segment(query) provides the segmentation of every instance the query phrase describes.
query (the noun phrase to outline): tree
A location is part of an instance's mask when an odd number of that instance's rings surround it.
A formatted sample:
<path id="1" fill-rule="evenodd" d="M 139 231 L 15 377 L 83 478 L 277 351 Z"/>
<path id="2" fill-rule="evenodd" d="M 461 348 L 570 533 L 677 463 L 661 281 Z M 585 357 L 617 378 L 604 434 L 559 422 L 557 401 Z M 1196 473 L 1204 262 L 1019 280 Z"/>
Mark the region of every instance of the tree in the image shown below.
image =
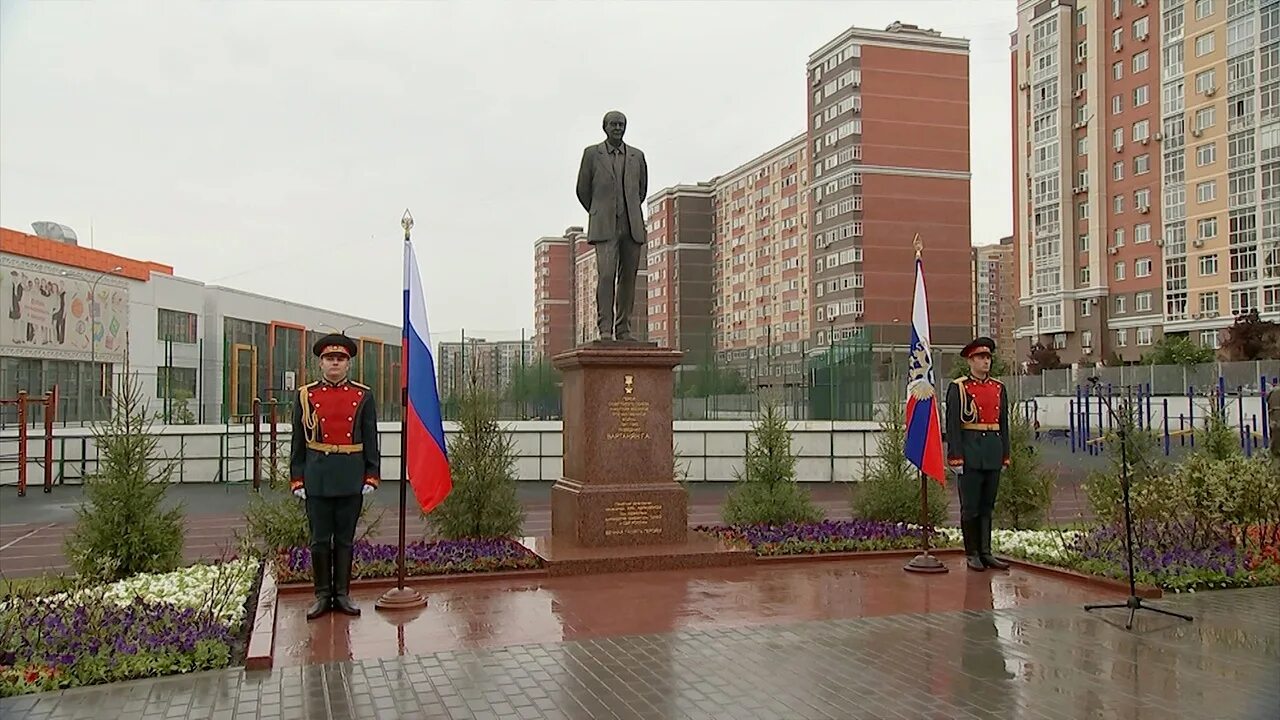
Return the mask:
<path id="1" fill-rule="evenodd" d="M 749 439 L 743 470 L 735 473 L 736 484 L 727 497 L 723 512 L 725 523 L 732 525 L 763 524 L 775 525 L 796 522 L 815 522 L 821 519 L 822 513 L 813 503 L 807 491 L 797 483 L 795 469 L 796 459 L 791 450 L 790 430 L 775 399 L 767 395 L 761 400 L 761 413 L 753 427 L 753 438 Z"/>
<path id="2" fill-rule="evenodd" d="M 855 485 L 852 495 L 853 512 L 857 516 L 872 520 L 914 523 L 920 522 L 920 482 L 918 469 L 907 460 L 905 454 L 905 391 L 891 393 L 880 412 L 880 433 L 878 456 L 861 482 Z M 935 526 L 942 524 L 947 516 L 949 498 L 944 488 L 930 479 L 927 483 L 927 506 L 930 522 Z M 903 387 L 895 374 L 891 381 L 894 388 Z"/>
<path id="3" fill-rule="evenodd" d="M 1056 349 L 1041 343 L 1035 343 L 1030 349 L 1028 360 L 1028 374 L 1038 375 L 1045 371 L 1065 368 Z"/>
<path id="4" fill-rule="evenodd" d="M 438 535 L 447 539 L 512 537 L 520 535 L 525 513 L 517 496 L 516 454 L 512 436 L 501 427 L 498 421 L 497 401 L 493 394 L 481 388 L 473 376 L 460 400 L 459 411 L 460 432 L 449 444 L 448 450 L 453 486 L 447 498 L 427 516 Z"/>
<path id="5" fill-rule="evenodd" d="M 558 415 L 562 379 L 560 372 L 544 359 L 534 364 L 518 368 L 513 370 L 510 384 L 507 389 L 507 397 L 524 408 L 527 415 L 543 418 Z"/>
<path id="6" fill-rule="evenodd" d="M 1052 501 L 1054 482 L 1054 475 L 1042 466 L 1034 442 L 1031 422 L 1022 412 L 1010 412 L 1010 464 L 1001 474 L 994 514 L 994 518 L 1000 527 L 1008 529 L 1033 529 L 1043 525 Z"/>
<path id="7" fill-rule="evenodd" d="M 1217 355 L 1223 361 L 1247 361 L 1267 359 L 1280 359 L 1280 324 L 1270 321 L 1262 321 L 1256 308 L 1247 313 L 1237 316 L 1233 324 L 1223 332 L 1223 339 Z"/>
<path id="8" fill-rule="evenodd" d="M 184 511 L 181 506 L 165 507 L 167 486 L 176 467 L 175 461 L 162 457 L 159 447 L 159 436 L 151 432 L 154 419 L 147 409 L 147 401 L 137 376 L 126 372 L 120 379 L 108 419 L 92 428 L 98 455 L 98 470 L 85 481 L 85 504 L 76 509 L 77 523 L 66 542 L 66 551 L 70 565 L 82 577 L 110 582 L 140 573 L 160 573 L 173 571 L 181 564 L 184 539 Z"/>
<path id="9" fill-rule="evenodd" d="M 1141 363 L 1147 365 L 1174 365 L 1189 366 L 1201 363 L 1209 363 L 1214 361 L 1214 349 L 1197 345 L 1190 340 L 1186 334 L 1166 334 L 1153 347 L 1151 351 L 1142 357 Z"/>
<path id="10" fill-rule="evenodd" d="M 683 397 L 709 397 L 719 395 L 740 395 L 748 392 L 746 383 L 737 369 L 730 367 L 722 367 L 712 359 L 708 359 L 698 365 L 694 370 L 680 373 L 676 395 Z"/>

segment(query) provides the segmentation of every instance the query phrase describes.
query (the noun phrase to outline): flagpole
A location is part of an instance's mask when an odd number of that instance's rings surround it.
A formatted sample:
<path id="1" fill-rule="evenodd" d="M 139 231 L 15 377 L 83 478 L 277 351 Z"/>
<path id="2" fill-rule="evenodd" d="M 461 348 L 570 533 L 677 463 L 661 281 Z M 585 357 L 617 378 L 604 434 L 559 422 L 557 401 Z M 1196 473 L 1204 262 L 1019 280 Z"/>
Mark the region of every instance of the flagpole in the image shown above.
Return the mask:
<path id="1" fill-rule="evenodd" d="M 402 416 L 400 434 L 401 462 L 399 484 L 399 519 L 397 577 L 397 587 L 387 590 L 375 603 L 375 608 L 380 610 L 409 609 L 419 607 L 426 603 L 426 598 L 414 588 L 406 587 L 406 535 L 407 489 L 408 484 L 407 473 L 409 446 L 406 440 L 407 415 L 409 406 L 408 397 L 409 374 L 407 364 L 407 354 L 403 350 L 408 344 L 409 305 L 408 288 L 403 291 L 403 314 L 405 326 L 402 335 L 402 362 L 401 373 L 404 380 L 402 384 Z M 410 256 L 408 252 L 411 240 L 412 217 L 407 208 L 401 223 L 404 230 L 404 244 L 406 263 Z"/>
<path id="2" fill-rule="evenodd" d="M 929 537 L 932 531 L 932 527 L 929 516 L 927 498 L 927 477 L 921 468 L 918 472 L 920 483 L 920 515 L 921 537 L 921 552 L 910 560 L 904 567 L 904 571 L 922 573 L 947 573 L 949 568 L 930 552 Z M 917 232 L 913 239 L 917 264 L 917 274 L 921 273 L 919 263 L 922 253 L 922 244 Z M 936 414 L 938 410 L 938 395 L 934 392 L 934 400 L 930 410 Z"/>

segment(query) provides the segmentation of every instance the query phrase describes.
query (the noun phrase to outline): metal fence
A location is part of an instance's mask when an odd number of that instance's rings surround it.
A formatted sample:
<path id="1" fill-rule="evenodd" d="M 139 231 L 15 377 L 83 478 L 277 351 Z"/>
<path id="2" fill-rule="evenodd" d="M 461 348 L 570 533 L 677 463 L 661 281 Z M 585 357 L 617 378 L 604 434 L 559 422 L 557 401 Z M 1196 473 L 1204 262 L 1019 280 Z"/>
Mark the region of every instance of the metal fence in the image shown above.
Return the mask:
<path id="1" fill-rule="evenodd" d="M 1014 395 L 1021 397 L 1058 397 L 1075 395 L 1078 386 L 1088 384 L 1091 377 L 1097 377 L 1100 384 L 1116 387 L 1142 387 L 1149 395 L 1164 396 L 1205 395 L 1216 391 L 1221 380 L 1228 391 L 1256 395 L 1262 388 L 1274 386 L 1280 376 L 1280 360 L 1259 360 L 1242 362 L 1213 362 L 1186 366 L 1176 365 L 1141 365 L 1050 370 L 1037 375 L 1020 375 L 1001 378 Z"/>

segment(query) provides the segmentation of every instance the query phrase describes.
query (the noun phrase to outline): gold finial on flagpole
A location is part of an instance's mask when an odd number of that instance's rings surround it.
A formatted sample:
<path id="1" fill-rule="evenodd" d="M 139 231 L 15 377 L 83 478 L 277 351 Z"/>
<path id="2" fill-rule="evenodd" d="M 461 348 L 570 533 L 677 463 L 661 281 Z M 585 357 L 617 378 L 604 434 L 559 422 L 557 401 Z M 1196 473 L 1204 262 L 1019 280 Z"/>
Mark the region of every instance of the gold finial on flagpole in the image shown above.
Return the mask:
<path id="1" fill-rule="evenodd" d="M 921 256 L 922 250 L 922 242 L 920 241 L 920 237 L 918 231 L 914 236 L 913 240 L 913 244 L 915 251 L 916 257 L 918 260 Z"/>

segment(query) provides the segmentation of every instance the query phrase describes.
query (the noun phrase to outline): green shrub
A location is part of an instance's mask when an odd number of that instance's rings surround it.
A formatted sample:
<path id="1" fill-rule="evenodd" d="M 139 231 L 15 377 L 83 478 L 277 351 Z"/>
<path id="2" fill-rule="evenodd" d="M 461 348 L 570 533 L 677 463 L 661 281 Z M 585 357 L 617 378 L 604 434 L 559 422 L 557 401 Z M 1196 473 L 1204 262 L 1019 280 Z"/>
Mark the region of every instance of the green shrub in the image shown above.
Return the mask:
<path id="1" fill-rule="evenodd" d="M 499 424 L 496 397 L 479 387 L 473 377 L 470 385 L 462 395 L 458 409 L 460 430 L 448 447 L 453 486 L 450 495 L 427 516 L 437 535 L 446 539 L 514 537 L 520 535 L 524 519 L 524 512 L 517 495 L 516 453 L 513 438 Z"/>
<path id="2" fill-rule="evenodd" d="M 880 435 L 878 456 L 870 466 L 862 482 L 856 484 L 852 491 L 853 515 L 870 520 L 919 524 L 921 512 L 919 471 L 905 457 L 905 397 L 893 392 L 879 412 Z M 948 515 L 949 496 L 945 488 L 933 480 L 926 482 L 928 519 L 935 527 L 944 523 Z M 898 386 L 895 378 L 894 387 Z"/>
<path id="3" fill-rule="evenodd" d="M 1017 530 L 1038 528 L 1044 524 L 1053 499 L 1054 475 L 1041 465 L 1037 449 L 1033 442 L 1033 431 L 1030 421 L 1020 413 L 1014 412 L 1010 414 L 1010 464 L 1001 474 L 994 514 L 994 521 L 1000 528 Z"/>
<path id="4" fill-rule="evenodd" d="M 735 473 L 736 484 L 729 493 L 722 513 L 724 521 L 729 525 L 774 524 L 813 522 L 822 519 L 822 513 L 813 503 L 807 491 L 797 483 L 795 469 L 796 459 L 791 450 L 790 430 L 778 404 L 770 397 L 761 401 L 761 413 L 753 427 L 753 439 L 749 439 L 743 470 Z"/>
<path id="5" fill-rule="evenodd" d="M 289 442 L 281 441 L 275 465 L 268 461 L 263 463 L 264 477 L 258 492 L 250 492 L 244 515 L 244 528 L 235 530 L 236 538 L 245 549 L 259 557 L 271 556 L 284 549 L 309 546 L 310 533 L 305 501 L 299 499 L 290 491 L 289 464 Z M 356 541 L 363 540 L 375 534 L 385 511 L 379 508 L 375 513 L 375 507 L 367 495 L 361 511 Z"/>
<path id="6" fill-rule="evenodd" d="M 1104 451 L 1108 459 L 1108 468 L 1090 472 L 1085 484 L 1086 495 L 1092 512 L 1097 519 L 1105 523 L 1119 522 L 1123 516 L 1121 428 L 1127 436 L 1127 457 L 1130 470 L 1131 492 L 1136 495 L 1145 484 L 1156 482 L 1168 475 L 1168 464 L 1160 456 L 1159 437 L 1138 427 L 1138 408 L 1124 399 L 1113 400 L 1117 418 L 1116 426 L 1102 436 Z M 1145 515 L 1139 515 L 1136 503 L 1134 519 L 1140 521 L 1148 519 Z"/>
<path id="7" fill-rule="evenodd" d="M 99 458 L 96 474 L 86 478 L 84 490 L 86 502 L 76 510 L 77 523 L 66 541 L 66 553 L 71 569 L 86 579 L 112 581 L 141 573 L 171 572 L 181 564 L 184 539 L 184 509 L 180 506 L 166 507 L 166 490 L 176 466 L 175 462 L 160 455 L 157 435 L 151 434 L 152 420 L 147 410 L 147 401 L 137 377 L 126 372 L 120 379 L 109 419 L 92 427 Z"/>

